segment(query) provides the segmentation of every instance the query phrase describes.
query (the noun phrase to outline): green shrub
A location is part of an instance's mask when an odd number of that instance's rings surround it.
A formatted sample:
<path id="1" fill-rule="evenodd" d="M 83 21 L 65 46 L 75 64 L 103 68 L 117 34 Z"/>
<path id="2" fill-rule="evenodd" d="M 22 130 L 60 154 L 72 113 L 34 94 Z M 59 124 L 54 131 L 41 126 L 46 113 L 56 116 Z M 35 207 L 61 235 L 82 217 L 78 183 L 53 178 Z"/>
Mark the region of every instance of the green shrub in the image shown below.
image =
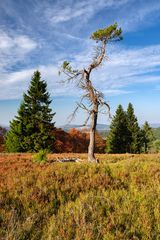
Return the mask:
<path id="1" fill-rule="evenodd" d="M 42 163 L 42 164 L 47 162 L 47 152 L 48 154 L 47 150 L 43 149 L 41 150 L 36 154 L 34 155 L 32 159 L 34 161 L 32 162 Z"/>

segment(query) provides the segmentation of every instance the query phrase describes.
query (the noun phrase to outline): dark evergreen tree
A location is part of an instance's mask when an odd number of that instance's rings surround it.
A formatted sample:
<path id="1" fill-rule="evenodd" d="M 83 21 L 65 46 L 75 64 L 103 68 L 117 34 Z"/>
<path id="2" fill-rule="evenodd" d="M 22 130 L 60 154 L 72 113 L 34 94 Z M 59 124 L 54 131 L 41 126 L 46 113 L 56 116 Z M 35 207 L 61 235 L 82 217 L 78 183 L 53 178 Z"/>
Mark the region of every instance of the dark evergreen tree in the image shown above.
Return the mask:
<path id="1" fill-rule="evenodd" d="M 26 127 L 25 122 L 25 116 L 26 118 L 28 117 L 25 113 L 25 107 L 24 103 L 21 103 L 20 107 L 18 111 L 18 116 L 15 117 L 10 123 L 10 129 L 6 136 L 5 142 L 6 150 L 10 152 L 24 152 L 25 150 L 23 146 L 24 142 L 25 130 Z"/>
<path id="2" fill-rule="evenodd" d="M 53 132 L 54 124 L 52 120 L 55 113 L 52 113 L 52 109 L 48 106 L 52 103 L 51 102 L 49 94 L 47 91 L 47 83 L 41 79 L 40 71 L 36 71 L 33 76 L 28 90 L 24 95 L 23 101 L 18 111 L 18 115 L 11 121 L 10 126 L 10 130 L 6 137 L 6 147 L 9 152 L 33 152 L 38 151 L 41 149 L 45 149 L 50 151 L 52 150 L 51 145 L 53 146 L 53 139 L 54 141 Z"/>
<path id="3" fill-rule="evenodd" d="M 109 153 L 127 153 L 128 143 L 130 140 L 130 132 L 128 131 L 126 114 L 121 105 L 119 105 L 116 111 L 116 113 L 111 123 L 110 130 L 109 134 L 107 138 L 107 146 L 106 151 Z"/>
<path id="4" fill-rule="evenodd" d="M 150 149 L 154 140 L 155 140 L 154 135 L 152 129 L 148 123 L 147 121 L 146 121 L 143 126 L 142 128 L 143 140 L 143 151 L 144 153 L 148 153 L 148 152 Z"/>
<path id="5" fill-rule="evenodd" d="M 142 142 L 142 133 L 138 124 L 137 118 L 136 117 L 134 113 L 134 109 L 132 104 L 130 102 L 127 109 L 127 126 L 130 133 L 130 141 L 128 143 L 128 147 L 127 152 L 132 153 L 139 153 L 141 152 Z"/>

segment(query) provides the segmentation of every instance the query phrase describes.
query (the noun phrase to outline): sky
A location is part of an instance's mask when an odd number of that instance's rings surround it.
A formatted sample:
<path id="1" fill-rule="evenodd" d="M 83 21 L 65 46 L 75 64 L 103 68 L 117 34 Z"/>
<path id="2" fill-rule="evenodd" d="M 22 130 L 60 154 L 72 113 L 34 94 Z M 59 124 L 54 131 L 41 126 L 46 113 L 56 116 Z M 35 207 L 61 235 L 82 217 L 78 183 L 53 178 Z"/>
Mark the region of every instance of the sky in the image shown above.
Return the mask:
<path id="1" fill-rule="evenodd" d="M 160 0 L 61 0 L 57 1 L 51 0 L 0 0 L 0 112 L 0 124 L 7 126 L 17 113 L 17 110 L 23 98 L 23 93 L 27 91 L 32 76 L 35 70 L 39 70 L 43 79 L 47 81 L 48 90 L 53 100 L 51 106 L 56 114 L 54 118 L 57 127 L 68 123 L 67 118 L 74 109 L 75 103 L 79 98 L 81 93 L 73 83 L 67 84 L 62 84 L 62 76 L 57 75 L 60 67 L 64 60 L 70 61 L 78 70 L 88 66 L 92 59 L 96 43 L 90 39 L 91 34 L 99 28 L 103 28 L 117 22 L 122 29 L 123 33 L 123 40 L 118 42 L 107 45 L 106 50 L 107 59 L 100 68 L 93 73 L 91 77 L 95 87 L 104 93 L 106 101 L 110 104 L 111 110 L 111 115 L 113 116 L 118 105 L 121 104 L 126 109 L 129 102 L 133 104 L 139 123 L 142 124 L 146 121 L 150 123 L 160 123 L 160 113 L 159 109 L 160 97 Z M 83 124 L 85 119 L 84 113 L 80 111 L 72 123 Z M 107 116 L 101 115 L 98 119 L 99 123 L 109 124 L 110 120 Z"/>

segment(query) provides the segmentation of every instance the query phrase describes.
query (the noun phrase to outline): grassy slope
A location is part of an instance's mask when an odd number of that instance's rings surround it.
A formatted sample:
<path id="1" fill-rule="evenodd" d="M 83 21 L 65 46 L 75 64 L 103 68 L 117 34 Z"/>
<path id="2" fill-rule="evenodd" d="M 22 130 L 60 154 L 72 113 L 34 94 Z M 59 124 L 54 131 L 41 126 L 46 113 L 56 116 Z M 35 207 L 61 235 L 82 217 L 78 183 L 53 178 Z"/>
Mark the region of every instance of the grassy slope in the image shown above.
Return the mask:
<path id="1" fill-rule="evenodd" d="M 73 239 L 80 240 L 103 240 L 148 239 L 160 239 L 160 155 L 99 155 L 100 164 L 75 163 L 52 163 L 52 159 L 58 155 L 49 155 L 50 162 L 43 165 L 33 164 L 31 160 L 31 155 L 11 155 L 0 155 L 0 239 L 10 239 L 14 240 L 25 239 L 45 239 L 69 240 Z M 85 160 L 86 155 L 77 155 Z"/>

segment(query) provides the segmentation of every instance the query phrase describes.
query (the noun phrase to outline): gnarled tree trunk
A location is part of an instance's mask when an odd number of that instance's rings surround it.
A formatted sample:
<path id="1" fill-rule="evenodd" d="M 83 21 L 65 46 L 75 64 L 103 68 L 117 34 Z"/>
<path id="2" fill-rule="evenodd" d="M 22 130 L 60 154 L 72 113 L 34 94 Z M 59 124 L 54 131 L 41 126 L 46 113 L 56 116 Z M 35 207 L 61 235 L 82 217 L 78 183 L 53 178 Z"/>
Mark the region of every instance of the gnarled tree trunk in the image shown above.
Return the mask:
<path id="1" fill-rule="evenodd" d="M 93 111 L 91 115 L 91 119 L 90 132 L 90 140 L 88 150 L 88 161 L 91 162 L 97 162 L 96 158 L 95 157 L 95 136 L 97 123 L 98 107 L 98 102 L 94 107 Z"/>

